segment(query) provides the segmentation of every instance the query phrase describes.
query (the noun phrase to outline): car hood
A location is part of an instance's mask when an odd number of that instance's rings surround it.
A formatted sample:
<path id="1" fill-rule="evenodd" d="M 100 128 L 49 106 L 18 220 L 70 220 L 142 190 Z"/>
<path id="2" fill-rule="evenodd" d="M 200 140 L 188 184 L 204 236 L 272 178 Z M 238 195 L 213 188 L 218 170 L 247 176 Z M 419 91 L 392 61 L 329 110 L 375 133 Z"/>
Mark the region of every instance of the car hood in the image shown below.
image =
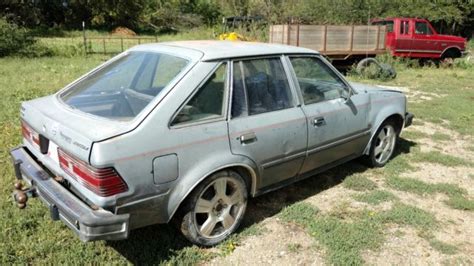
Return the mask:
<path id="1" fill-rule="evenodd" d="M 458 42 L 463 43 L 467 40 L 466 39 L 462 37 L 450 35 L 445 35 L 439 34 L 435 36 L 440 40 L 437 41 L 444 41 L 442 40 L 450 41 L 454 41 Z"/>
<path id="2" fill-rule="evenodd" d="M 382 93 L 386 92 L 403 93 L 401 90 L 398 90 L 385 88 L 378 86 L 373 85 L 365 84 L 354 82 L 350 82 L 351 85 L 354 90 L 358 93 Z"/>
<path id="3" fill-rule="evenodd" d="M 86 114 L 72 109 L 63 104 L 57 99 L 55 95 L 51 95 L 22 103 L 21 110 L 21 118 L 38 133 L 49 139 L 64 150 L 84 161 L 88 161 L 91 148 L 93 143 L 99 141 L 116 136 L 129 131 L 133 129 L 133 125 L 129 123 L 109 120 Z"/>

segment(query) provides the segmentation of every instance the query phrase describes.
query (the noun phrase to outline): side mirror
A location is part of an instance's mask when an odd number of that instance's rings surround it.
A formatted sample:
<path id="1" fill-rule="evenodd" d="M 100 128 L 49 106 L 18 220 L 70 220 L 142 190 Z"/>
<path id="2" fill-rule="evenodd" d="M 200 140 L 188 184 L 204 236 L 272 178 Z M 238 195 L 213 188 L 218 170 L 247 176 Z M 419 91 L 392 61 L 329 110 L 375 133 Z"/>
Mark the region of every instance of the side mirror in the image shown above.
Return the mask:
<path id="1" fill-rule="evenodd" d="M 350 98 L 352 94 L 352 93 L 350 89 L 351 88 L 343 87 L 345 88 L 341 88 L 341 94 L 340 92 L 341 98 L 343 98 L 346 103 Z"/>

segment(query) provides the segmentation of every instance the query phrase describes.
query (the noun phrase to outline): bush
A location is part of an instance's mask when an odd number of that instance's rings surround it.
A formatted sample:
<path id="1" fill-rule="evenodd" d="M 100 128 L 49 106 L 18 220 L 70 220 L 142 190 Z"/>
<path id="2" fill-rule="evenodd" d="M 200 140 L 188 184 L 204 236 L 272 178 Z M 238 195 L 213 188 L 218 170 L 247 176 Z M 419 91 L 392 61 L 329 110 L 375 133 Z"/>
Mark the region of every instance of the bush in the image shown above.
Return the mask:
<path id="1" fill-rule="evenodd" d="M 14 54 L 22 54 L 26 50 L 35 44 L 35 40 L 30 36 L 27 30 L 14 24 L 7 22 L 4 18 L 0 18 L 0 57 L 2 57 Z"/>

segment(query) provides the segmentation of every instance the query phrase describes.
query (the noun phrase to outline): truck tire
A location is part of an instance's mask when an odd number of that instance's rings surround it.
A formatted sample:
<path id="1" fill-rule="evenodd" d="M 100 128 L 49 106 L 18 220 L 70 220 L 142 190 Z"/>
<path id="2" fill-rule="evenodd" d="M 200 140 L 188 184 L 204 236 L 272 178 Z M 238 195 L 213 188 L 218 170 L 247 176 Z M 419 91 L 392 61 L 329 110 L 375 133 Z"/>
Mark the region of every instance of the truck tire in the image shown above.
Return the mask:
<path id="1" fill-rule="evenodd" d="M 356 72 L 360 75 L 362 75 L 363 74 L 365 69 L 370 66 L 370 65 L 375 64 L 380 67 L 380 63 L 374 58 L 366 58 L 364 59 L 360 60 L 356 67 Z"/>
<path id="2" fill-rule="evenodd" d="M 397 74 L 397 73 L 394 67 L 389 64 L 381 63 L 383 64 L 380 64 L 381 69 L 384 74 L 384 76 L 388 77 L 392 79 L 396 78 Z"/>

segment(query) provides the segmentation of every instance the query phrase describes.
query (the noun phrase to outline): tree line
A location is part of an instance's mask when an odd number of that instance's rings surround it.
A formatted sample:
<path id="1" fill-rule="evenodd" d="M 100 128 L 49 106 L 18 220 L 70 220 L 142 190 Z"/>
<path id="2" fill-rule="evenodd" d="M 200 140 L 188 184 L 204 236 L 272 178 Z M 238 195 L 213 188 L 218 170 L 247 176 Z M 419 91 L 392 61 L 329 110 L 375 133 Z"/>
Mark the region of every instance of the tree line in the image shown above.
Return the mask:
<path id="1" fill-rule="evenodd" d="M 137 32 L 149 32 L 158 33 L 168 31 L 177 31 L 202 26 L 214 26 L 221 23 L 222 17 L 231 16 L 263 16 L 265 23 L 285 23 L 289 21 L 310 24 L 366 24 L 369 18 L 392 17 L 398 16 L 428 18 L 441 33 L 461 34 L 466 37 L 472 37 L 474 29 L 474 0 L 434 0 L 428 1 L 414 0 L 266 0 L 3 0 L 0 4 L 0 16 L 10 22 L 26 28 L 34 28 L 81 29 L 84 20 L 89 28 L 104 30 L 110 30 L 118 26 L 127 27 Z"/>

